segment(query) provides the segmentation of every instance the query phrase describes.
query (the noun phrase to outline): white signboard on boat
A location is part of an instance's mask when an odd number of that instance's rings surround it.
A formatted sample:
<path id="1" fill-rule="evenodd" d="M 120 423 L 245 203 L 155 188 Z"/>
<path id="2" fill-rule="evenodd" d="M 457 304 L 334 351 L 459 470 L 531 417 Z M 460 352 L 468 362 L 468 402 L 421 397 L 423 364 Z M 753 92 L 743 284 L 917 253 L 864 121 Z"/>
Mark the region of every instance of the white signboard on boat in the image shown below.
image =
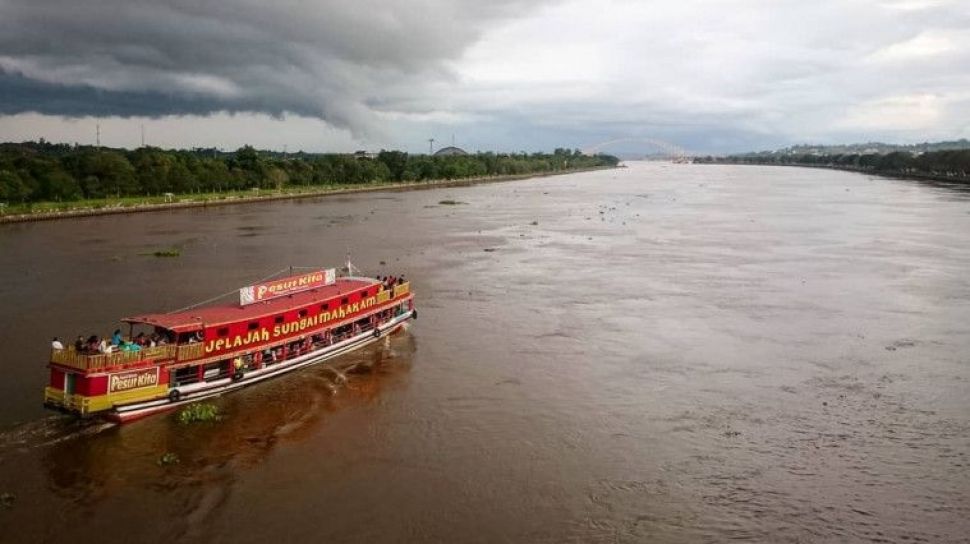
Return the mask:
<path id="1" fill-rule="evenodd" d="M 241 288 L 239 292 L 240 296 L 240 305 L 243 306 L 276 298 L 324 286 L 334 284 L 336 280 L 336 268 L 317 270 L 304 274 L 277 279 Z"/>

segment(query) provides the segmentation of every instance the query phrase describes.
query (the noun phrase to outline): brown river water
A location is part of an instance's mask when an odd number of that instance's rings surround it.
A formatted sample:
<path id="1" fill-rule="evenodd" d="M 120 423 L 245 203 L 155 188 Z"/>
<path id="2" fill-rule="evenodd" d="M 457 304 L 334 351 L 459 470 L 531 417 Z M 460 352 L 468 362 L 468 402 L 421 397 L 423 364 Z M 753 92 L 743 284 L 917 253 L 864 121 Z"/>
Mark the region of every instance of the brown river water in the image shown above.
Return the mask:
<path id="1" fill-rule="evenodd" d="M 632 163 L 628 168 L 462 188 L 383 193 L 0 226 L 0 542 L 722 542 L 967 542 L 970 524 L 970 191 L 826 170 Z M 391 341 L 344 357 L 373 367 L 336 386 L 331 372 L 317 366 L 216 400 L 226 417 L 216 424 L 180 425 L 170 413 L 123 426 L 66 418 L 41 408 L 49 338 L 109 333 L 123 315 L 174 309 L 231 290 L 288 265 L 340 264 L 349 248 L 356 264 L 371 274 L 405 274 L 415 291 L 419 320 Z M 178 247 L 180 258 L 157 258 L 143 253 Z M 158 466 L 165 452 L 177 453 L 180 464 Z"/>

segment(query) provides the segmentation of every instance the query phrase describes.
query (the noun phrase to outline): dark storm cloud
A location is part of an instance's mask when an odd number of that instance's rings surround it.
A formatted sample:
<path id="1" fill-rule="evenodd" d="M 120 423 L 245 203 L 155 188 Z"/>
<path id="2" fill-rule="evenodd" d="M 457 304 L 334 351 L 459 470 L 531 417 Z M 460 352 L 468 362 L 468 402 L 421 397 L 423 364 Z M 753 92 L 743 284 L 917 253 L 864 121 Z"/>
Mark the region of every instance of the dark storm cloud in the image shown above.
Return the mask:
<path id="1" fill-rule="evenodd" d="M 970 13 L 964 0 L 654 0 L 455 0 L 392 1 L 232 0 L 205 2 L 178 0 L 0 0 L 0 115 L 6 115 L 0 135 L 58 138 L 43 118 L 58 116 L 184 117 L 185 124 L 206 122 L 210 145 L 277 132 L 275 146 L 319 146 L 334 141 L 351 148 L 397 146 L 424 149 L 427 138 L 452 136 L 482 148 L 523 149 L 580 146 L 621 137 L 664 139 L 691 150 L 730 151 L 808 141 L 924 140 L 970 137 Z M 78 138 L 73 121 L 57 117 L 64 132 Z M 305 128 L 302 137 L 293 134 L 294 123 Z M 263 113 L 284 120 L 275 125 Z M 244 115 L 208 115 L 217 111 Z"/>
<path id="2" fill-rule="evenodd" d="M 227 101 L 199 95 L 177 95 L 151 91 L 109 91 L 86 85 L 69 86 L 33 80 L 16 73 L 0 73 L 0 96 L 5 97 L 0 103 L 0 116 L 27 112 L 38 112 L 69 117 L 86 116 L 102 117 L 107 116 L 142 116 L 155 117 L 169 115 L 205 115 L 214 111 L 225 110 L 233 113 L 245 111 L 261 111 L 278 115 L 289 109 L 280 103 L 269 104 L 252 101 Z"/>
<path id="3" fill-rule="evenodd" d="M 5 0 L 0 5 L 0 113 L 35 112 L 68 116 L 96 115 L 147 116 L 247 111 L 279 115 L 285 112 L 322 118 L 334 125 L 364 134 L 376 129 L 376 121 L 368 105 L 384 93 L 403 86 L 416 90 L 429 83 L 448 77 L 446 61 L 457 58 L 491 24 L 522 11 L 530 2 L 511 0 L 495 2 L 430 0 L 421 3 L 308 1 L 243 1 L 208 3 L 181 1 L 35 1 Z"/>

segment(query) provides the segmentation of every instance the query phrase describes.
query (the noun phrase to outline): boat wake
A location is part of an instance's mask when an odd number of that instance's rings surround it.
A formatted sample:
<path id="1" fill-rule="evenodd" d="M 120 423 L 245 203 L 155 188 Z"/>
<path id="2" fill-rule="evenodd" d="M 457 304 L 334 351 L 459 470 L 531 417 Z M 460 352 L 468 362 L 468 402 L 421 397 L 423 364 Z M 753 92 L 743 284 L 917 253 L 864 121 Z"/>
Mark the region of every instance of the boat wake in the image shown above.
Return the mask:
<path id="1" fill-rule="evenodd" d="M 41 419 L 19 424 L 4 430 L 0 431 L 0 455 L 18 451 L 25 451 L 40 448 L 75 439 L 94 435 L 116 426 L 117 424 L 97 419 L 81 420 L 71 417 L 59 415 L 54 415 Z"/>

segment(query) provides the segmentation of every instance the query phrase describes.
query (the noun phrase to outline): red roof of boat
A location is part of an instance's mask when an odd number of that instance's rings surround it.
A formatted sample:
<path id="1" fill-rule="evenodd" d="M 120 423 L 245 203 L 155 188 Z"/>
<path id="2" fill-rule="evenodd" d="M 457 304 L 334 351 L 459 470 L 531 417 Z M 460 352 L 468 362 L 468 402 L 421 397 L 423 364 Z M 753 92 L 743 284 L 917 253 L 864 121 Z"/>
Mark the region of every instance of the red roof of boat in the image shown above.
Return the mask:
<path id="1" fill-rule="evenodd" d="M 337 278 L 336 283 L 241 307 L 238 303 L 225 303 L 199 307 L 179 312 L 140 315 L 126 318 L 121 321 L 133 323 L 142 323 L 165 328 L 179 333 L 198 330 L 202 328 L 249 320 L 327 301 L 338 296 L 380 284 L 378 280 L 366 278 Z"/>

